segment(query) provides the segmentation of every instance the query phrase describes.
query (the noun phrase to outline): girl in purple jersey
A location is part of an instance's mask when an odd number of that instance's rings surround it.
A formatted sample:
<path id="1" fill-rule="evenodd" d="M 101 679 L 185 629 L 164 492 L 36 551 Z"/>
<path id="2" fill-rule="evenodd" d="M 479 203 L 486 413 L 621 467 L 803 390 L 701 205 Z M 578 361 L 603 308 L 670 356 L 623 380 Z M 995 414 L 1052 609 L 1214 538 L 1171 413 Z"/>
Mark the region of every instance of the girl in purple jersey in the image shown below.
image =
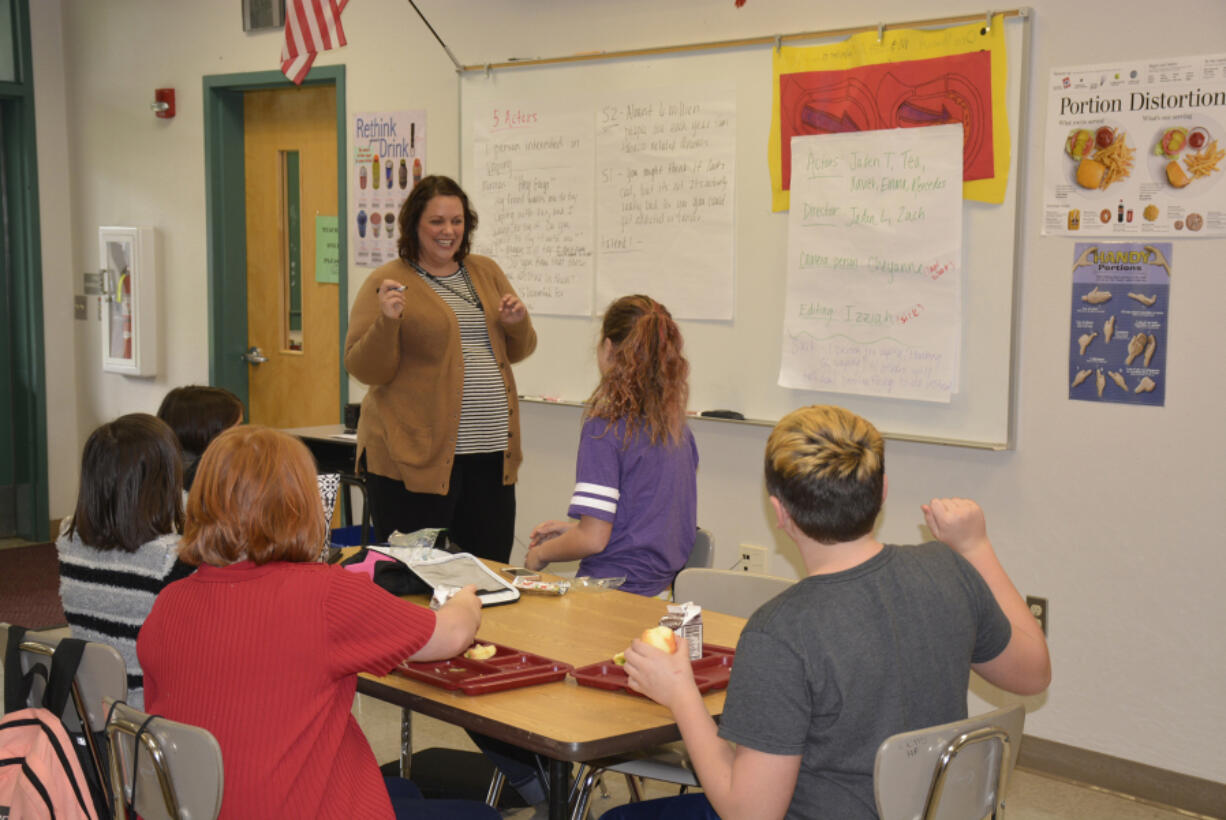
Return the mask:
<path id="1" fill-rule="evenodd" d="M 580 560 L 579 574 L 600 577 L 626 576 L 623 590 L 653 596 L 668 587 L 691 553 L 696 531 L 696 474 L 698 455 L 692 434 L 686 424 L 689 367 L 679 329 L 666 308 L 648 296 L 632 295 L 615 300 L 605 313 L 597 356 L 602 379 L 590 398 L 580 438 L 575 487 L 567 513 L 574 521 L 545 521 L 533 530 L 525 564 L 536 571 L 552 562 Z"/>

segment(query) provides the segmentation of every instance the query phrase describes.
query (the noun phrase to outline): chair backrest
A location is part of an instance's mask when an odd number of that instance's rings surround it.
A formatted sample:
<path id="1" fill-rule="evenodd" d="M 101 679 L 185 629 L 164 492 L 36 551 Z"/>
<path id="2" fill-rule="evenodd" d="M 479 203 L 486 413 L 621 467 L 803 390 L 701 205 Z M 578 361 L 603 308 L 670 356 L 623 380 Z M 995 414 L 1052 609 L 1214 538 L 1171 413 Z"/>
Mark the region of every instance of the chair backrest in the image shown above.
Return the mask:
<path id="1" fill-rule="evenodd" d="M 78 708 L 86 715 L 92 731 L 102 732 L 106 722 L 106 709 L 103 705 L 104 698 L 121 700 L 127 697 L 127 676 L 125 663 L 118 650 L 108 644 L 88 641 L 77 670 L 73 699 L 80 698 Z M 64 629 L 46 632 L 27 631 L 22 642 L 21 656 L 22 672 L 26 672 L 37 662 L 49 667 L 52 656 L 61 639 L 66 636 Z M 76 709 L 66 708 L 61 718 L 66 728 L 72 732 L 82 731 Z M 43 694 L 43 682 L 37 678 L 30 692 L 29 706 L 41 705 Z M 0 639 L 7 640 L 7 628 L 0 629 Z"/>
<path id="2" fill-rule="evenodd" d="M 794 584 L 795 580 L 774 576 L 738 571 L 696 567 L 683 569 L 677 576 L 674 587 L 674 600 L 679 601 L 694 601 L 705 609 L 743 617 L 747 617 L 763 604 Z"/>
<path id="3" fill-rule="evenodd" d="M 1025 714 L 1024 706 L 1014 705 L 960 721 L 890 736 L 879 746 L 874 766 L 874 791 L 881 820 L 980 820 L 989 815 L 1001 817 L 1009 774 L 1015 764 L 1021 741 Z"/>
<path id="4" fill-rule="evenodd" d="M 135 796 L 134 809 L 143 820 L 214 820 L 220 812 L 224 786 L 224 776 L 220 746 L 212 734 L 205 729 L 159 717 L 149 720 L 149 715 L 124 703 L 116 703 L 106 729 L 110 752 L 110 781 L 115 800 L 115 817 L 124 817 L 124 803 Z M 135 769 L 133 765 L 138 733 L 140 737 L 140 750 Z"/>
<path id="5" fill-rule="evenodd" d="M 693 548 L 684 568 L 691 568 L 695 567 L 708 568 L 712 566 L 714 557 L 714 551 L 713 538 L 710 532 L 698 526 Z"/>

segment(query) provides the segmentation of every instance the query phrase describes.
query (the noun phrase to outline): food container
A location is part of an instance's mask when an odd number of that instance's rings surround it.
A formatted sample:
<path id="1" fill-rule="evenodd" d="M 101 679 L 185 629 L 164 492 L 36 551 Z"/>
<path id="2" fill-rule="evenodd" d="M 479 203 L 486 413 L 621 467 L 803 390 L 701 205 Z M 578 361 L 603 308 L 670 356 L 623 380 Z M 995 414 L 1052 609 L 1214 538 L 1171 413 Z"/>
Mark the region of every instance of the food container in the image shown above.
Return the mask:
<path id="1" fill-rule="evenodd" d="M 672 630 L 676 636 L 678 641 L 684 640 L 688 645 L 689 656 L 692 661 L 703 657 L 703 626 L 700 606 L 692 602 L 668 606 L 668 613 L 661 618 L 660 625 L 665 626 Z"/>

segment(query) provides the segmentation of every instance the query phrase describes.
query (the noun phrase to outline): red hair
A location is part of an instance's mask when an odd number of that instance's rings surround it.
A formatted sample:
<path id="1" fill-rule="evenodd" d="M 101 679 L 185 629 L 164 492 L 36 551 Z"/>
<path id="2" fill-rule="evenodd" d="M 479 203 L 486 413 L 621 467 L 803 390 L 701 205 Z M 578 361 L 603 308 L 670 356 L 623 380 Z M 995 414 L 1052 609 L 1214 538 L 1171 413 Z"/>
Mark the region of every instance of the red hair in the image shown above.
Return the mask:
<path id="1" fill-rule="evenodd" d="M 683 354 L 683 342 L 680 331 L 666 308 L 648 296 L 636 294 L 619 298 L 606 310 L 602 327 L 601 344 L 607 338 L 612 344 L 609 364 L 588 403 L 588 417 L 607 419 L 611 423 L 625 418 L 627 440 L 640 428 L 647 432 L 653 443 L 678 441 L 684 426 L 688 397 L 688 362 Z"/>
<path id="2" fill-rule="evenodd" d="M 234 427 L 218 435 L 203 454 L 188 500 L 186 522 L 180 556 L 185 563 L 221 566 L 248 559 L 258 565 L 273 561 L 310 562 L 318 558 L 326 531 L 314 460 L 302 442 L 282 432 L 256 425 Z"/>

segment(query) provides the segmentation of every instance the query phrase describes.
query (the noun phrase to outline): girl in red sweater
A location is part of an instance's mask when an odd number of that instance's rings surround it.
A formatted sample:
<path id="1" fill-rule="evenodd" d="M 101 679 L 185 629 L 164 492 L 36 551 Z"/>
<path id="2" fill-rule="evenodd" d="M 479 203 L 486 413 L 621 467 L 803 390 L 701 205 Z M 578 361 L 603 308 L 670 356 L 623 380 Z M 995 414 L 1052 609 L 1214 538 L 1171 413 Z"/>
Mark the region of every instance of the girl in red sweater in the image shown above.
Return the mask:
<path id="1" fill-rule="evenodd" d="M 162 590 L 139 635 L 137 651 L 145 673 L 145 711 L 209 729 L 222 747 L 225 782 L 222 818 L 316 817 L 323 818 L 461 817 L 497 818 L 497 813 L 482 804 L 457 801 L 424 801 L 406 781 L 385 785 L 372 752 L 351 711 L 359 671 L 386 676 L 402 659 L 429 660 L 453 657 L 470 644 L 480 622 L 480 605 L 473 587 L 465 588 L 436 613 L 394 597 L 362 576 L 316 562 L 326 529 L 311 456 L 300 441 L 267 427 L 249 426 L 226 430 L 204 452 L 189 498 L 181 559 L 200 568 L 191 576 Z M 406 788 L 416 797 L 394 807 L 388 793 Z"/>

